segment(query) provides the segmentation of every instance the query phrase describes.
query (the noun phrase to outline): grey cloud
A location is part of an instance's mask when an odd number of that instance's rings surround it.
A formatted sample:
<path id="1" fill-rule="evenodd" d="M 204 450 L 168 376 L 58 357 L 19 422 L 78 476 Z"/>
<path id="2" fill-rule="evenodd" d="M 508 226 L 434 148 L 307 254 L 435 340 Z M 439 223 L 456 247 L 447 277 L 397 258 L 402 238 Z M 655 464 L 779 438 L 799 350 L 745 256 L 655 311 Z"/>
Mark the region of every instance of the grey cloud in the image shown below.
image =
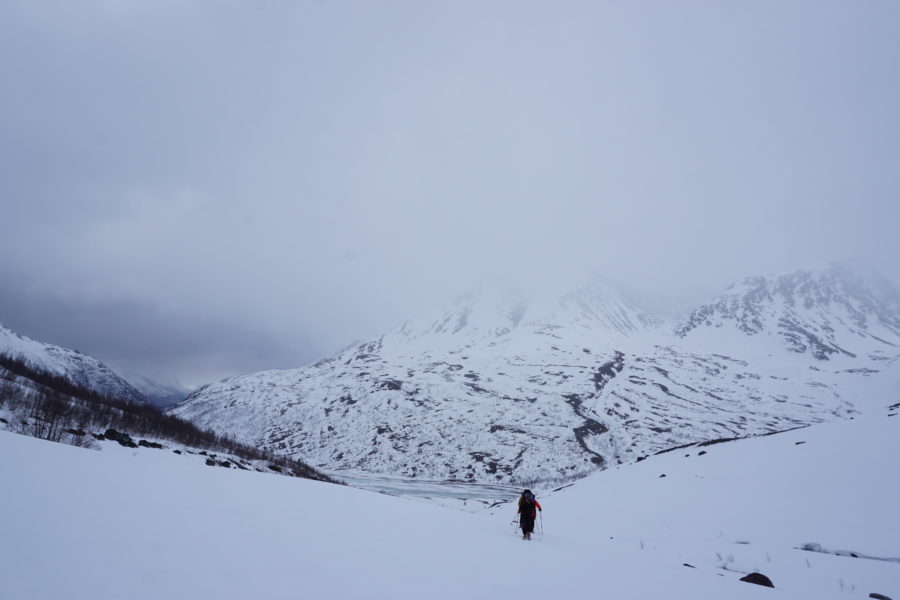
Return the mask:
<path id="1" fill-rule="evenodd" d="M 21 293 L 20 288 L 5 287 L 0 297 L 0 312 L 13 318 L 3 320 L 4 325 L 18 332 L 42 341 L 72 348 L 104 359 L 115 369 L 128 373 L 138 372 L 165 382 L 179 382 L 185 385 L 194 386 L 238 372 L 276 368 L 287 368 L 312 362 L 322 351 L 313 340 L 297 339 L 287 340 L 245 327 L 240 322 L 212 319 L 198 313 L 190 316 L 164 313 L 151 305 L 134 301 L 119 301 L 100 304 L 84 303 L 45 296 L 33 296 Z"/>
<path id="2" fill-rule="evenodd" d="M 0 19 L 0 196 L 5 227 L 0 242 L 0 273 L 20 283 L 3 295 L 64 302 L 64 312 L 47 305 L 46 331 L 66 330 L 74 346 L 83 347 L 146 318 L 145 349 L 123 346 L 117 352 L 153 370 L 170 356 L 205 356 L 208 374 L 302 363 L 358 338 L 370 337 L 456 294 L 478 278 L 502 274 L 540 280 L 592 269 L 675 302 L 749 274 L 814 266 L 836 259 L 856 258 L 900 281 L 898 219 L 900 104 L 900 9 L 893 3 L 800 2 L 623 4 L 575 1 L 466 3 L 379 2 L 239 3 L 3 3 Z M 219 369 L 210 366 L 225 335 L 241 340 Z M 94 314 L 111 305 L 107 327 L 89 318 L 76 328 L 78 311 Z M 24 312 L 22 300 L 5 300 L 8 323 Z"/>

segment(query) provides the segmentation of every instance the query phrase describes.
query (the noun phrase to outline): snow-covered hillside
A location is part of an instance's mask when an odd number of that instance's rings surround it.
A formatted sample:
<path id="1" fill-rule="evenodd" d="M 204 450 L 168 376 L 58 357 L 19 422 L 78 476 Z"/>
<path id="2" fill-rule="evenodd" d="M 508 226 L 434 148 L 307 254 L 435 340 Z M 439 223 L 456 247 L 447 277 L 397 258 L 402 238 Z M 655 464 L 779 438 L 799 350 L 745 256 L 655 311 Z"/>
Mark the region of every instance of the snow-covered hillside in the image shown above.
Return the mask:
<path id="1" fill-rule="evenodd" d="M 837 266 L 819 275 L 798 274 L 784 278 L 753 280 L 758 293 L 730 291 L 676 327 L 662 324 L 607 287 L 594 282 L 572 293 L 533 298 L 492 287 L 466 296 L 440 318 L 414 323 L 307 368 L 242 375 L 199 389 L 174 410 L 174 414 L 243 441 L 300 458 L 328 470 L 349 469 L 409 476 L 491 482 L 574 479 L 600 467 L 633 461 L 652 452 L 694 441 L 759 434 L 852 415 L 865 406 L 872 390 L 896 389 L 900 381 L 900 334 L 896 292 L 886 284 L 871 286 Z M 797 352 L 800 346 L 782 341 L 802 330 L 808 348 L 814 331 L 824 346 L 848 349 L 844 352 Z M 725 327 L 728 320 L 758 324 L 753 327 Z"/>
<path id="2" fill-rule="evenodd" d="M 894 462 L 900 449 L 900 416 L 883 405 L 861 417 L 759 438 L 681 449 L 592 475 L 555 493 L 538 488 L 544 534 L 527 543 L 514 534 L 511 503 L 473 514 L 406 499 L 318 482 L 208 467 L 167 452 L 139 452 L 113 446 L 97 452 L 0 432 L 0 513 L 7 516 L 0 542 L 0 578 L 4 597 L 40 600 L 62 598 L 196 599 L 397 598 L 644 598 L 741 599 L 783 597 L 819 600 L 868 597 L 870 592 L 900 598 L 900 524 L 895 506 L 900 490 Z M 772 580 L 775 590 L 738 581 L 749 572 L 760 572 Z"/>
<path id="3" fill-rule="evenodd" d="M 230 379 L 196 391 L 172 412 L 199 425 L 275 451 L 306 457 L 307 462 L 338 468 L 448 479 L 502 481 L 550 475 L 568 479 L 587 474 L 616 451 L 600 416 L 585 402 L 622 368 L 622 348 L 631 338 L 649 334 L 659 325 L 613 291 L 594 285 L 557 298 L 524 298 L 508 290 L 486 287 L 464 297 L 437 319 L 409 324 L 377 340 L 356 346 L 305 369 L 259 373 Z M 539 444 L 541 452 L 526 452 Z"/>
<path id="4" fill-rule="evenodd" d="M 30 365 L 51 374 L 64 377 L 75 386 L 98 393 L 103 396 L 110 397 L 125 401 L 144 402 L 144 397 L 138 390 L 97 359 L 74 350 L 40 342 L 18 334 L 0 324 L 0 353 L 16 359 L 22 359 Z"/>

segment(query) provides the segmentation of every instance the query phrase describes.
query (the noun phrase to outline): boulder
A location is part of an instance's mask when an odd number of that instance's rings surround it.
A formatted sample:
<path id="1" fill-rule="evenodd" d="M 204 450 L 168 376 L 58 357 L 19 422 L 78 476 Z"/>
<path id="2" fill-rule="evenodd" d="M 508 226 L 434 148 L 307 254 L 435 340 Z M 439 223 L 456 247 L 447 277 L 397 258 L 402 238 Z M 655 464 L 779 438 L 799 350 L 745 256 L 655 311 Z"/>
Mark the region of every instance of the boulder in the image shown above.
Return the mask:
<path id="1" fill-rule="evenodd" d="M 770 579 L 766 576 L 760 573 L 755 572 L 747 575 L 741 578 L 740 581 L 751 583 L 767 587 L 774 588 L 774 586 Z"/>

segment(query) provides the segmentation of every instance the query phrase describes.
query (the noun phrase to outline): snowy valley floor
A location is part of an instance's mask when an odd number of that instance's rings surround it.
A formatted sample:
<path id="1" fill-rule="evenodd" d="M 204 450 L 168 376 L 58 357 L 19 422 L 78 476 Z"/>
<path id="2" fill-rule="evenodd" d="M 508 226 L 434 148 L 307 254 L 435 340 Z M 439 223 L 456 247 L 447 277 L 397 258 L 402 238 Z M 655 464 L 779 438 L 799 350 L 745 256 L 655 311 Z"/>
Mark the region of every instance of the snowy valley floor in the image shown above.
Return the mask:
<path id="1" fill-rule="evenodd" d="M 493 599 L 516 598 L 866 598 L 872 591 L 900 600 L 900 478 L 895 465 L 900 452 L 900 418 L 883 410 L 854 420 L 821 425 L 765 437 L 673 451 L 633 465 L 599 473 L 551 495 L 536 489 L 544 508 L 544 536 L 527 543 L 513 534 L 511 503 L 473 514 L 427 502 L 294 478 L 213 468 L 166 451 L 135 451 L 106 445 L 102 451 L 73 448 L 0 431 L 0 509 L 4 523 L 0 537 L 0 588 L 5 599 L 184 599 L 416 598 Z M 741 575 L 758 570 L 773 579 L 775 590 L 737 581 Z"/>

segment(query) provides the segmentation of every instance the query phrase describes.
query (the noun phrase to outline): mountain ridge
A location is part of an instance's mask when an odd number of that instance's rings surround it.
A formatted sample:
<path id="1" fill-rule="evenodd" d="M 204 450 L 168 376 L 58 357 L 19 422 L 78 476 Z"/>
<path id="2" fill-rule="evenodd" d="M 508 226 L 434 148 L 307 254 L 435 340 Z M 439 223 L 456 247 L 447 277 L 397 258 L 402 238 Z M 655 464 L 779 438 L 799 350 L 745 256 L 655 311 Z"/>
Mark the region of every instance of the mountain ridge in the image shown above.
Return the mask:
<path id="1" fill-rule="evenodd" d="M 146 402 L 146 398 L 133 385 L 117 374 L 109 367 L 97 359 L 78 351 L 38 341 L 22 335 L 0 324 L 0 353 L 15 359 L 21 360 L 49 373 L 67 378 L 76 386 L 90 390 L 100 395 L 130 402 Z"/>

